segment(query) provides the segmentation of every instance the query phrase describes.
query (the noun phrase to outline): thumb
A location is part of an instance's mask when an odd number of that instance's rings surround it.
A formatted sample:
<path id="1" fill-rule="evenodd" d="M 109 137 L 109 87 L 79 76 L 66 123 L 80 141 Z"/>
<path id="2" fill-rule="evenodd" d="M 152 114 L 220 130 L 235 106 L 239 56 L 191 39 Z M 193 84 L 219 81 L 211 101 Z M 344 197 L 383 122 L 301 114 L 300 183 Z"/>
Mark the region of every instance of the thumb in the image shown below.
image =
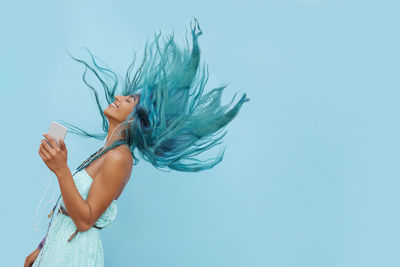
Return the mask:
<path id="1" fill-rule="evenodd" d="M 66 150 L 66 146 L 63 140 L 61 139 L 59 139 L 60 147 L 61 150 L 65 151 Z"/>

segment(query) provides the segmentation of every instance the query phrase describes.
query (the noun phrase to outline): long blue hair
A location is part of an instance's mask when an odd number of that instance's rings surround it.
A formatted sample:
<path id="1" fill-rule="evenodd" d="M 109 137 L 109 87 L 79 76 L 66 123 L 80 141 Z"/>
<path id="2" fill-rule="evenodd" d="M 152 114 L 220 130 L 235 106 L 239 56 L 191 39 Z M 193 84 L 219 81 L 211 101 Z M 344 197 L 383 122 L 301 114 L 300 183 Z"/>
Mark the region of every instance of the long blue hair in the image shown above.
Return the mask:
<path id="1" fill-rule="evenodd" d="M 238 102 L 230 108 L 237 93 L 233 97 L 232 101 L 226 105 L 221 105 L 221 97 L 226 84 L 202 94 L 208 78 L 208 67 L 206 73 L 204 65 L 199 72 L 200 54 L 198 38 L 202 33 L 197 19 L 193 17 L 194 25 L 190 21 L 190 27 L 192 35 L 192 49 L 190 49 L 186 35 L 187 48 L 181 49 L 175 44 L 173 34 L 169 36 L 161 48 L 159 44 L 160 33 L 155 35 L 155 39 L 150 45 L 146 42 L 143 61 L 132 77 L 132 71 L 136 60 L 136 56 L 128 68 L 123 83 L 123 95 L 140 94 L 140 100 L 126 120 L 131 122 L 128 127 L 122 128 L 119 133 L 123 133 L 124 138 L 114 142 L 100 153 L 80 166 L 82 168 L 88 165 L 94 160 L 115 147 L 126 143 L 129 147 L 136 165 L 139 160 L 135 153 L 136 149 L 142 158 L 149 162 L 158 169 L 168 171 L 173 170 L 189 172 L 195 172 L 211 168 L 222 161 L 225 149 L 221 150 L 216 157 L 205 160 L 199 160 L 196 156 L 220 143 L 227 131 L 222 131 L 227 124 L 237 115 L 243 103 L 249 101 L 245 93 L 240 98 Z M 107 103 L 113 103 L 120 78 L 111 70 L 97 63 L 89 49 L 86 49 L 90 55 L 93 66 L 83 60 L 70 56 L 75 60 L 81 63 L 86 67 L 82 77 L 86 85 L 93 91 L 102 120 L 102 128 L 105 133 L 89 133 L 73 125 L 62 120 L 56 120 L 67 127 L 69 132 L 83 136 L 103 140 L 108 132 L 109 124 L 99 100 L 99 95 L 95 87 L 88 83 L 85 72 L 89 69 L 101 83 Z"/>

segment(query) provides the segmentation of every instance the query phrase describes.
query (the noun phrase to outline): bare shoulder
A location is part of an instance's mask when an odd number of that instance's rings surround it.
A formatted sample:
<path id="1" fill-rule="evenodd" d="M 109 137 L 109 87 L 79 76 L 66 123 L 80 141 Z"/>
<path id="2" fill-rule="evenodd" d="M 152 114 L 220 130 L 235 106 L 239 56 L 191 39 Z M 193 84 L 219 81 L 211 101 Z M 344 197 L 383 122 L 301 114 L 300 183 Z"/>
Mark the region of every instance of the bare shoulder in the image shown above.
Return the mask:
<path id="1" fill-rule="evenodd" d="M 121 159 L 125 159 L 125 161 L 132 161 L 132 155 L 128 147 L 124 145 L 122 145 L 110 150 L 106 155 L 107 157 Z"/>
<path id="2" fill-rule="evenodd" d="M 131 172 L 133 162 L 133 158 L 129 148 L 125 147 L 127 146 L 120 146 L 115 148 L 109 151 L 108 152 L 105 156 L 104 161 L 102 168 L 102 169 L 106 168 L 108 172 L 112 169 L 119 172 L 121 171 L 127 173 L 127 174 Z"/>

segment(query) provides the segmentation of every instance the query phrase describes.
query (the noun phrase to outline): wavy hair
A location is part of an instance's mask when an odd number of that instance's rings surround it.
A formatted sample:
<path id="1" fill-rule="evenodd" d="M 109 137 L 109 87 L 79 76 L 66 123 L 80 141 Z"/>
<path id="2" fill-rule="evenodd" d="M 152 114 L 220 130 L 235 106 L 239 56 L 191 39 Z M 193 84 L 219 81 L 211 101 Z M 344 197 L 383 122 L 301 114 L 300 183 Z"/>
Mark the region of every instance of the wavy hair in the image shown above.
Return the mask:
<path id="1" fill-rule="evenodd" d="M 135 166 L 139 160 L 135 153 L 136 149 L 142 158 L 148 161 L 159 170 L 194 172 L 209 169 L 222 161 L 225 149 L 221 150 L 216 157 L 205 160 L 199 160 L 196 156 L 220 143 L 227 131 L 221 132 L 224 128 L 238 113 L 243 103 L 249 101 L 244 92 L 238 102 L 229 109 L 232 104 L 237 93 L 233 97 L 232 101 L 226 105 L 221 105 L 221 97 L 226 84 L 202 94 L 208 78 L 208 66 L 206 72 L 204 65 L 201 71 L 199 67 L 200 59 L 200 50 L 198 42 L 198 38 L 202 33 L 197 19 L 193 17 L 194 27 L 190 21 L 190 27 L 192 35 L 192 50 L 185 35 L 187 47 L 181 50 L 175 43 L 173 34 L 169 36 L 162 47 L 158 44 L 161 33 L 155 35 L 154 41 L 150 45 L 146 42 L 143 61 L 132 77 L 132 72 L 137 55 L 129 66 L 123 81 L 123 95 L 140 94 L 140 101 L 125 121 L 134 121 L 128 126 L 118 132 L 124 131 L 124 139 L 117 140 L 96 156 L 80 165 L 78 169 L 83 168 L 109 150 L 123 144 L 127 144 L 132 154 Z M 82 77 L 85 84 L 93 91 L 102 120 L 102 128 L 105 133 L 89 133 L 73 125 L 62 120 L 56 120 L 67 127 L 69 132 L 83 136 L 103 140 L 108 132 L 109 124 L 99 100 L 99 95 L 96 89 L 85 79 L 88 68 L 101 83 L 108 105 L 114 101 L 119 80 L 118 75 L 108 68 L 99 65 L 88 48 L 93 66 L 83 60 L 74 57 L 68 53 L 73 59 L 81 63 L 86 67 Z"/>

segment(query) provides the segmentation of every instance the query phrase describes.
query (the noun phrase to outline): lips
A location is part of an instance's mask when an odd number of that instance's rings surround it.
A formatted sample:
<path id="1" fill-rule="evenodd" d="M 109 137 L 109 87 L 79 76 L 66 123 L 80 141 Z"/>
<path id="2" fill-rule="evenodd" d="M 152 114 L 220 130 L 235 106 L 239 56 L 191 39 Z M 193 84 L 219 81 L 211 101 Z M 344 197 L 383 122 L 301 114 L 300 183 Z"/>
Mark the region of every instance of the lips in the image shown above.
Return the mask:
<path id="1" fill-rule="evenodd" d="M 115 104 L 114 102 L 110 104 L 116 108 L 118 108 L 118 105 L 117 107 L 116 103 Z"/>

